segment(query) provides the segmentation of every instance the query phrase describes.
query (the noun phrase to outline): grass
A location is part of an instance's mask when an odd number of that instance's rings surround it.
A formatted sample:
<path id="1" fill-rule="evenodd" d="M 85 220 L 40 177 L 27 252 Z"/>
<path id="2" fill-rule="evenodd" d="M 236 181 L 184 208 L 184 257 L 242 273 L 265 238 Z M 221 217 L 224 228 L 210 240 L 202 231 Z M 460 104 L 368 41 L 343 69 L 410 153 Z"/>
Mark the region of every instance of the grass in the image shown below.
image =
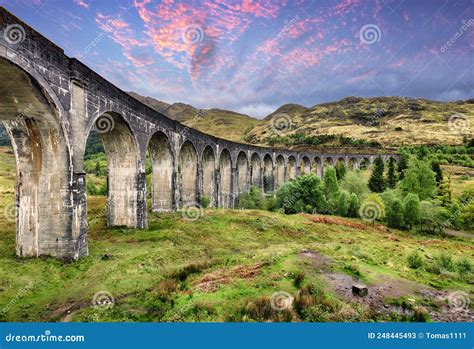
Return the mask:
<path id="1" fill-rule="evenodd" d="M 334 271 L 358 276 L 368 283 L 375 283 L 383 276 L 401 278 L 440 289 L 470 290 L 469 282 L 454 275 L 438 275 L 422 269 L 413 270 L 407 267 L 405 260 L 415 246 L 423 246 L 423 259 L 426 254 L 439 255 L 449 250 L 455 261 L 463 257 L 473 261 L 473 250 L 471 241 L 460 239 L 435 238 L 403 232 L 386 233 L 369 226 L 365 231 L 337 225 L 315 224 L 303 215 L 288 216 L 261 211 L 206 210 L 203 218 L 194 222 L 183 220 L 179 213 L 152 215 L 148 230 L 120 229 L 106 229 L 104 217 L 100 217 L 89 229 L 90 256 L 73 263 L 66 263 L 51 258 L 19 259 L 14 256 L 14 226 L 12 222 L 1 222 L 0 259 L 0 309 L 8 308 L 1 320 L 14 321 L 58 321 L 71 311 L 70 320 L 77 321 L 200 321 L 253 320 L 244 310 L 258 300 L 262 303 L 275 292 L 284 291 L 295 296 L 304 285 L 318 285 L 318 289 L 335 302 L 330 310 L 342 307 L 358 309 L 359 305 L 341 301 L 329 291 L 320 273 L 316 271 L 300 257 L 300 250 L 311 250 L 331 259 Z M 107 291 L 117 300 L 115 306 L 107 312 L 89 306 L 95 293 Z M 89 218 L 99 215 L 105 203 L 104 197 L 92 197 L 89 201 Z M 334 318 L 334 313 L 324 315 L 313 309 L 314 314 L 303 316 L 297 312 L 291 316 L 301 320 L 307 319 Z M 353 320 L 366 320 L 373 319 L 369 309 L 365 309 Z M 270 312 L 270 320 L 288 320 L 275 316 Z M 265 228 L 262 232 L 260 222 L 264 222 Z"/>
<path id="2" fill-rule="evenodd" d="M 474 247 L 471 239 L 460 237 L 436 237 L 409 232 L 389 231 L 377 225 L 368 225 L 363 229 L 349 228 L 350 219 L 340 219 L 341 224 L 313 223 L 311 215 L 289 215 L 253 210 L 205 210 L 204 216 L 196 221 L 183 220 L 180 213 L 149 214 L 149 228 L 144 230 L 116 228 L 107 228 L 104 212 L 106 197 L 92 196 L 88 199 L 89 239 L 89 256 L 72 263 L 49 258 L 16 258 L 15 253 L 15 223 L 0 214 L 0 321 L 374 321 L 393 321 L 424 319 L 424 315 L 403 317 L 376 313 L 371 306 L 346 297 L 331 286 L 328 276 L 335 275 L 356 278 L 374 287 L 387 279 L 403 289 L 404 295 L 423 305 L 425 301 L 403 286 L 408 283 L 417 287 L 438 290 L 472 292 Z M 13 204 L 14 164 L 12 155 L 0 148 L 0 211 Z M 273 294 L 285 292 L 293 297 L 292 307 L 277 311 L 272 307 Z M 415 248 L 423 261 L 422 267 L 411 269 L 406 261 Z M 94 295 L 102 300 L 112 296 L 116 302 L 112 308 L 92 306 Z M 302 251 L 309 251 L 329 265 L 321 266 L 313 259 L 302 256 Z"/>

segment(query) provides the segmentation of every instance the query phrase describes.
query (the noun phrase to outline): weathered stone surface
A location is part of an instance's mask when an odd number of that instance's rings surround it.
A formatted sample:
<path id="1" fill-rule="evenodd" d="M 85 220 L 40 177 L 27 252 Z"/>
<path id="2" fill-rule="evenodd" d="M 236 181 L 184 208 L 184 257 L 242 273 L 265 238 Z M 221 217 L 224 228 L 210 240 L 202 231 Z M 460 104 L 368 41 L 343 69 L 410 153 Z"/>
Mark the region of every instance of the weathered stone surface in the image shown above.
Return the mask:
<path id="1" fill-rule="evenodd" d="M 352 287 L 352 292 L 354 295 L 363 297 L 368 295 L 368 287 L 362 284 L 354 284 Z"/>
<path id="2" fill-rule="evenodd" d="M 16 187 L 17 255 L 22 256 L 48 255 L 66 258 L 77 258 L 88 254 L 87 231 L 86 187 L 84 169 L 84 156 L 87 139 L 93 128 L 100 134 L 108 159 L 108 195 L 107 216 L 109 225 L 142 228 L 147 227 L 147 219 L 145 161 L 147 152 L 151 155 L 153 167 L 152 178 L 152 210 L 157 211 L 177 210 L 199 201 L 202 196 L 208 196 L 212 206 L 234 208 L 239 193 L 247 191 L 254 184 L 270 194 L 284 182 L 300 174 L 312 172 L 322 177 L 324 164 L 334 164 L 339 160 L 356 167 L 373 162 L 375 155 L 327 154 L 300 152 L 241 144 L 217 138 L 187 127 L 150 108 L 121 90 L 75 59 L 65 55 L 64 51 L 0 6 L 0 29 L 4 34 L 10 25 L 19 25 L 24 31 L 24 36 L 14 42 L 5 35 L 0 36 L 0 113 L 0 121 L 4 122 L 13 145 L 17 162 L 17 183 Z M 385 160 L 392 156 L 398 160 L 398 155 L 383 155 Z"/>

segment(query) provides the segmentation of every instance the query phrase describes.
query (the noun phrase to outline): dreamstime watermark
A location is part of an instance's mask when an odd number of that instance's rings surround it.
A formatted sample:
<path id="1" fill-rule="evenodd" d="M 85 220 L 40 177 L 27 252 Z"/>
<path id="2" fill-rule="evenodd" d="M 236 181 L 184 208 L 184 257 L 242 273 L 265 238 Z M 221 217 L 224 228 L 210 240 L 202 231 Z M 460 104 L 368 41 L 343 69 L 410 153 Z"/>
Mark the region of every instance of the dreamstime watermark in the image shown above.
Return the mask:
<path id="1" fill-rule="evenodd" d="M 24 297 L 33 289 L 34 284 L 31 280 L 27 285 L 18 291 L 14 298 L 11 299 L 9 303 L 0 310 L 0 314 L 5 314 L 16 304 Z"/>
<path id="2" fill-rule="evenodd" d="M 6 205 L 3 210 L 4 216 L 6 219 L 6 221 L 15 221 L 16 219 L 16 206 L 14 205 Z"/>
<path id="3" fill-rule="evenodd" d="M 26 34 L 25 30 L 22 25 L 16 24 L 12 24 L 10 25 L 9 25 L 4 29 L 3 36 L 6 42 L 13 45 L 18 44 L 25 40 L 26 36 Z"/>
<path id="4" fill-rule="evenodd" d="M 366 222 L 372 223 L 376 220 L 382 218 L 382 207 L 377 203 L 373 201 L 368 201 L 363 203 L 361 207 L 360 206 L 359 214 L 362 220 Z"/>
<path id="5" fill-rule="evenodd" d="M 192 203 L 186 203 L 182 209 L 181 211 L 182 215 L 182 218 L 188 221 L 195 221 L 203 217 L 204 213 L 204 211 L 201 205 L 195 202 L 190 202 Z"/>
<path id="6" fill-rule="evenodd" d="M 284 113 L 278 113 L 273 116 L 272 115 L 271 123 L 271 127 L 274 133 L 278 134 L 279 135 L 291 130 L 292 126 L 293 126 L 291 117 L 288 114 Z"/>
<path id="7" fill-rule="evenodd" d="M 451 46 L 453 46 L 456 41 L 463 36 L 466 31 L 474 24 L 474 19 L 470 18 L 472 19 L 470 19 L 466 21 L 465 19 L 461 21 L 462 25 L 451 37 L 447 42 L 440 47 L 440 51 L 441 53 L 445 53 Z"/>
<path id="8" fill-rule="evenodd" d="M 290 310 L 293 304 L 294 299 L 292 295 L 289 293 L 284 291 L 280 291 L 272 294 L 270 301 L 271 306 L 274 310 L 279 311 Z"/>
<path id="9" fill-rule="evenodd" d="M 189 25 L 184 28 L 182 34 L 182 38 L 183 42 L 189 45 L 195 45 L 203 41 L 204 36 L 204 32 L 201 26 L 199 25 Z"/>
<path id="10" fill-rule="evenodd" d="M 113 296 L 110 292 L 106 291 L 100 291 L 96 293 L 95 293 L 92 300 L 92 305 L 95 309 L 102 310 L 106 310 L 110 309 L 114 306 L 115 302 L 115 300 Z"/>
<path id="11" fill-rule="evenodd" d="M 361 42 L 361 43 L 369 45 L 373 44 L 380 41 L 382 34 L 381 30 L 380 29 L 377 25 L 373 24 L 367 24 L 362 27 L 359 32 L 359 38 Z"/>
<path id="12" fill-rule="evenodd" d="M 462 114 L 454 114 L 449 117 L 448 122 L 448 126 L 450 130 L 452 133 L 461 134 L 465 134 L 469 132 L 470 126 L 470 122 L 467 116 Z"/>
<path id="13" fill-rule="evenodd" d="M 68 342 L 85 342 L 85 336 L 81 335 L 53 335 L 50 330 L 46 330 L 44 333 L 37 335 L 30 335 L 32 334 L 24 335 L 18 335 L 10 333 L 5 336 L 5 341 L 8 342 Z"/>
<path id="14" fill-rule="evenodd" d="M 470 300 L 469 295 L 465 292 L 461 291 L 457 291 L 449 294 L 447 298 L 448 306 L 452 309 L 456 311 L 460 311 L 463 310 L 468 309 L 470 305 Z"/>
<path id="15" fill-rule="evenodd" d="M 115 125 L 115 123 L 114 119 L 111 115 L 107 114 L 104 114 L 98 118 L 95 123 L 95 131 L 98 133 L 102 134 L 110 132 L 114 129 Z"/>
<path id="16" fill-rule="evenodd" d="M 285 25 L 284 26 L 277 34 L 274 39 L 271 40 L 275 43 L 276 43 L 283 40 L 286 36 L 287 37 L 290 32 L 295 26 L 296 24 L 299 20 L 299 16 L 297 15 L 292 18 L 292 19 L 284 21 Z"/>

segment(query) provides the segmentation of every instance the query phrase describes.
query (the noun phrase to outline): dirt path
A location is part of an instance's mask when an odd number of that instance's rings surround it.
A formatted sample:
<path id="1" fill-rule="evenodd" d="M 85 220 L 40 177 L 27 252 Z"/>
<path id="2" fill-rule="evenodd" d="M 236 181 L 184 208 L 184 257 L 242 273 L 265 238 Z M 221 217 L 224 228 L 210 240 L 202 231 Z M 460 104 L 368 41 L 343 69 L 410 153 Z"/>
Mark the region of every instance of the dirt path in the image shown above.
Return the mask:
<path id="1" fill-rule="evenodd" d="M 313 267 L 319 271 L 331 290 L 341 298 L 355 302 L 369 308 L 377 315 L 389 315 L 394 312 L 400 315 L 413 315 L 413 311 L 408 309 L 388 304 L 388 299 L 397 299 L 401 297 L 406 297 L 410 303 L 415 304 L 415 300 L 410 297 L 417 297 L 421 298 L 424 304 L 433 304 L 434 306 L 426 309 L 432 320 L 439 322 L 474 322 L 474 314 L 469 307 L 465 308 L 451 309 L 448 305 L 448 298 L 454 292 L 435 290 L 411 281 L 386 277 L 379 277 L 379 279 L 374 285 L 366 285 L 368 289 L 368 295 L 364 297 L 357 296 L 352 293 L 352 286 L 355 284 L 360 284 L 360 281 L 349 275 L 342 273 L 336 273 L 331 270 L 331 262 L 328 258 L 310 250 L 303 250 L 300 254 L 301 258 L 310 259 L 313 263 Z"/>

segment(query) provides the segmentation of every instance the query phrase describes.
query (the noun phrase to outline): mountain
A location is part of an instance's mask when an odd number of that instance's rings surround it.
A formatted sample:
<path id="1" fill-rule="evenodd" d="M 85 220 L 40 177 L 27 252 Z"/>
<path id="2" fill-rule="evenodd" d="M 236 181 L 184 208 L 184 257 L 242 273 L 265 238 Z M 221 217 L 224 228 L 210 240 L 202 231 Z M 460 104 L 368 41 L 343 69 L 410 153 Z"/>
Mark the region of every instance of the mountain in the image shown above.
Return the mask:
<path id="1" fill-rule="evenodd" d="M 234 141 L 243 141 L 243 137 L 261 121 L 247 115 L 220 109 L 198 109 L 188 104 L 180 103 L 169 104 L 155 99 L 151 97 L 145 97 L 133 92 L 129 92 L 130 95 L 169 117 L 182 123 L 187 126 L 215 136 Z"/>
<path id="2" fill-rule="evenodd" d="M 419 144 L 461 144 L 464 136 L 473 138 L 474 114 L 474 100 L 451 102 L 441 102 L 422 99 L 415 99 L 403 97 L 380 97 L 370 98 L 348 97 L 336 102 L 319 104 L 309 108 L 293 104 L 286 104 L 265 118 L 263 122 L 253 128 L 245 137 L 246 142 L 257 144 L 266 144 L 291 146 L 297 144 L 302 144 L 306 138 L 313 144 L 319 141 L 327 135 L 335 135 L 353 139 L 349 140 L 343 139 L 343 143 L 353 143 L 357 140 L 368 145 L 379 144 L 383 147 Z M 336 142 L 333 146 L 341 146 Z M 336 137 L 336 141 L 341 137 Z"/>
<path id="3" fill-rule="evenodd" d="M 218 137 L 235 141 L 279 147 L 323 149 L 329 151 L 344 148 L 369 148 L 396 147 L 402 145 L 427 144 L 461 144 L 464 137 L 474 138 L 474 99 L 454 102 L 443 102 L 402 97 L 378 97 L 370 98 L 348 97 L 336 102 L 319 104 L 309 108 L 298 104 L 285 104 L 260 121 L 247 115 L 220 109 L 197 109 L 190 105 L 182 103 L 169 104 L 150 97 L 145 97 L 133 92 L 128 93 L 135 98 L 187 126 Z M 0 121 L 0 145 L 9 143 Z"/>

